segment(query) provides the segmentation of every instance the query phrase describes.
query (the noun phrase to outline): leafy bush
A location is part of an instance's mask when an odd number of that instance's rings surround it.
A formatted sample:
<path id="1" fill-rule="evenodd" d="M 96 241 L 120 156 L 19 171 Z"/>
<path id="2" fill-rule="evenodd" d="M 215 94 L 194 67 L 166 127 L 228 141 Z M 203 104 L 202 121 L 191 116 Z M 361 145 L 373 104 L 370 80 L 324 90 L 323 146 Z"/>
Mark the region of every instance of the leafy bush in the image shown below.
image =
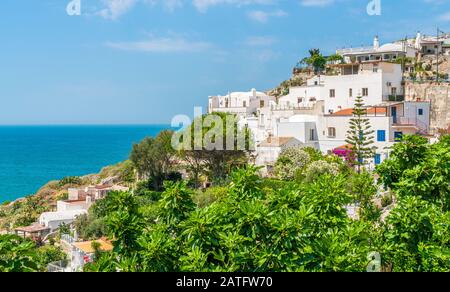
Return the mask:
<path id="1" fill-rule="evenodd" d="M 80 177 L 76 177 L 70 176 L 72 177 L 66 177 L 60 180 L 58 184 L 60 186 L 58 187 L 63 187 L 67 185 L 78 185 L 82 184 L 82 179 Z"/>
<path id="2" fill-rule="evenodd" d="M 275 172 L 278 178 L 284 180 L 293 180 L 298 172 L 303 170 L 311 161 L 310 155 L 301 147 L 291 147 L 293 148 L 288 148 L 282 151 L 275 165 Z"/>
<path id="3" fill-rule="evenodd" d="M 193 199 L 193 200 L 198 207 L 201 208 L 207 207 L 218 200 L 222 199 L 222 198 L 226 197 L 227 191 L 228 190 L 224 187 L 213 187 L 203 190 L 199 190 L 194 194 Z"/>
<path id="4" fill-rule="evenodd" d="M 385 195 L 381 198 L 381 204 L 384 209 L 386 207 L 392 205 L 393 201 L 392 193 L 391 195 L 390 193 Z"/>
<path id="5" fill-rule="evenodd" d="M 339 171 L 339 168 L 337 164 L 333 163 L 329 163 L 325 161 L 317 161 L 312 163 L 305 169 L 304 176 L 305 182 L 312 182 L 316 180 L 321 176 L 326 175 L 330 175 L 334 176 L 338 175 Z"/>

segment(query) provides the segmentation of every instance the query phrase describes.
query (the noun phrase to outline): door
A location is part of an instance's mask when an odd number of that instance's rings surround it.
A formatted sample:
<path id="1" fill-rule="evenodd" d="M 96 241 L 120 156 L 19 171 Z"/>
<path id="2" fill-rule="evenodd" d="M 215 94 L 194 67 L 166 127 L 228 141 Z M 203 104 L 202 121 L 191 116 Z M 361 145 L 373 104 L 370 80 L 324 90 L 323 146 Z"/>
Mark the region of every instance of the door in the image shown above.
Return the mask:
<path id="1" fill-rule="evenodd" d="M 393 118 L 393 123 L 396 124 L 397 122 L 397 108 L 395 107 L 391 107 L 391 115 Z"/>

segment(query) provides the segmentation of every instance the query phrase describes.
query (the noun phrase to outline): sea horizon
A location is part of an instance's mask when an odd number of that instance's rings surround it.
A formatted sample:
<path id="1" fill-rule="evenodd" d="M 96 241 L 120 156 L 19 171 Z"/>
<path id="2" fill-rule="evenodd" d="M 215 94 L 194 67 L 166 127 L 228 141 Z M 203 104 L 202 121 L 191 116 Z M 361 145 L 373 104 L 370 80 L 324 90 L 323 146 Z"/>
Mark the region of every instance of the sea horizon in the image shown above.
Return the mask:
<path id="1" fill-rule="evenodd" d="M 127 159 L 133 145 L 148 136 L 155 136 L 161 131 L 172 127 L 168 124 L 49 124 L 45 125 L 0 125 L 0 202 L 11 201 L 35 194 L 39 189 L 50 181 L 59 180 L 68 176 L 82 176 L 97 173 L 104 167 L 116 164 Z"/>

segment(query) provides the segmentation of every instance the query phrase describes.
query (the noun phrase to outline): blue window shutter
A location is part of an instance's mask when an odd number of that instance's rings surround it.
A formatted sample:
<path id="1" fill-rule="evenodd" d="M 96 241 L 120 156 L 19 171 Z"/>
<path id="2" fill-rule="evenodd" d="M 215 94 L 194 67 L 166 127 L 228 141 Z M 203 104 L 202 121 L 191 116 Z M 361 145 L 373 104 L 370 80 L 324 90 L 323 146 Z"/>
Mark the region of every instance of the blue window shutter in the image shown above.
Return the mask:
<path id="1" fill-rule="evenodd" d="M 384 130 L 378 130 L 377 133 L 377 140 L 378 142 L 382 142 L 386 141 L 386 131 Z"/>
<path id="2" fill-rule="evenodd" d="M 374 161 L 375 165 L 380 165 L 381 163 L 381 154 L 376 154 L 374 158 Z"/>

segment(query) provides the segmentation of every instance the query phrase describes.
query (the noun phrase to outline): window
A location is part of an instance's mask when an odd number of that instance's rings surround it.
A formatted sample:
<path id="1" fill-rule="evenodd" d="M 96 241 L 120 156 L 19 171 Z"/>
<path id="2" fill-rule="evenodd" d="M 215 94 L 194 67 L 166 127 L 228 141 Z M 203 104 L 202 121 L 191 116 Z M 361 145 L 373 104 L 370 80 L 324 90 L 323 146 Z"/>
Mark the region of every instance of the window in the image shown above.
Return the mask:
<path id="1" fill-rule="evenodd" d="M 225 107 L 228 108 L 229 106 L 229 102 L 227 98 L 225 101 Z"/>
<path id="2" fill-rule="evenodd" d="M 392 87 L 391 90 L 391 94 L 394 96 L 398 95 L 397 94 L 397 88 L 396 87 Z"/>
<path id="3" fill-rule="evenodd" d="M 394 135 L 394 139 L 396 142 L 401 141 L 403 136 L 403 132 L 395 132 Z"/>
<path id="4" fill-rule="evenodd" d="M 349 90 L 349 97 L 353 97 L 353 90 L 351 87 Z"/>
<path id="5" fill-rule="evenodd" d="M 362 96 L 368 96 L 369 95 L 369 91 L 368 88 L 363 88 L 362 91 Z"/>
<path id="6" fill-rule="evenodd" d="M 260 106 L 262 109 L 265 105 L 265 104 L 264 100 L 261 100 L 260 102 Z"/>
<path id="7" fill-rule="evenodd" d="M 423 113 L 423 109 L 418 109 L 418 114 L 419 116 L 423 116 L 424 112 Z"/>
<path id="8" fill-rule="evenodd" d="M 375 165 L 380 165 L 381 163 L 381 154 L 375 154 L 374 161 Z"/>
<path id="9" fill-rule="evenodd" d="M 334 98 L 335 96 L 335 89 L 330 89 L 330 98 Z"/>
<path id="10" fill-rule="evenodd" d="M 373 73 L 377 73 L 378 71 L 378 66 L 374 66 L 373 69 Z"/>
<path id="11" fill-rule="evenodd" d="M 243 101 L 243 107 L 245 108 L 247 106 L 246 101 Z"/>
<path id="12" fill-rule="evenodd" d="M 328 137 L 335 138 L 336 136 L 336 128 L 332 127 L 329 127 L 328 130 Z"/>
<path id="13" fill-rule="evenodd" d="M 299 104 L 303 102 L 303 98 L 298 98 L 298 102 Z"/>
<path id="14" fill-rule="evenodd" d="M 314 85 L 318 85 L 318 81 L 314 81 Z"/>
<path id="15" fill-rule="evenodd" d="M 315 138 L 316 134 L 315 136 L 315 130 L 314 129 L 310 129 L 310 141 L 315 141 L 316 140 Z"/>
<path id="16" fill-rule="evenodd" d="M 385 142 L 386 140 L 386 131 L 384 130 L 378 130 L 377 133 L 377 141 L 380 142 Z"/>

